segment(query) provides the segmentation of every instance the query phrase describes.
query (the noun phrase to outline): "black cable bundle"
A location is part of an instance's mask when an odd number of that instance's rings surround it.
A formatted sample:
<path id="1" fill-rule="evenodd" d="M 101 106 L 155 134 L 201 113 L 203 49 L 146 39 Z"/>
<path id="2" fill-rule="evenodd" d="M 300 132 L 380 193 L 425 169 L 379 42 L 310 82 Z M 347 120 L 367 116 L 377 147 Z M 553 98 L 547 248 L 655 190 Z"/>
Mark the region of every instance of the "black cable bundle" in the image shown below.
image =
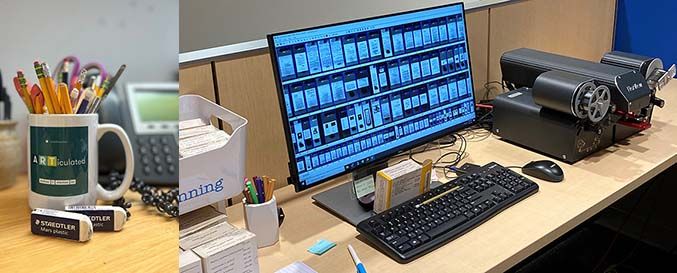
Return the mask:
<path id="1" fill-rule="evenodd" d="M 178 217 L 179 212 L 178 201 L 178 197 L 179 191 L 178 187 L 163 191 L 155 187 L 146 184 L 141 180 L 134 177 L 129 188 L 130 190 L 141 194 L 141 199 L 147 206 L 153 206 L 161 213 L 171 217 Z M 123 175 L 115 171 L 107 175 L 104 179 L 100 179 L 99 183 L 107 190 L 111 190 L 119 187 L 122 182 L 124 175 Z M 125 201 L 124 196 L 112 202 L 114 206 L 118 206 L 124 208 L 127 212 L 128 217 L 131 215 L 127 209 L 131 207 L 131 203 Z"/>

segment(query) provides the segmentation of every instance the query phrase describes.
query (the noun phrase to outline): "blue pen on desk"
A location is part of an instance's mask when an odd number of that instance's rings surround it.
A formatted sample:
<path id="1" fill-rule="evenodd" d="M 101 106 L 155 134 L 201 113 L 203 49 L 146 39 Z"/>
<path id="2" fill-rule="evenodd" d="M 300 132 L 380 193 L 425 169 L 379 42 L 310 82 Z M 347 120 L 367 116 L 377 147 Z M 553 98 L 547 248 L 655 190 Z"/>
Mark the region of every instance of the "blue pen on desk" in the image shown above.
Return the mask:
<path id="1" fill-rule="evenodd" d="M 351 245 L 349 243 L 348 248 L 348 250 L 356 266 L 357 270 L 358 273 L 366 273 L 366 270 L 364 266 L 357 255 L 357 254 Z"/>

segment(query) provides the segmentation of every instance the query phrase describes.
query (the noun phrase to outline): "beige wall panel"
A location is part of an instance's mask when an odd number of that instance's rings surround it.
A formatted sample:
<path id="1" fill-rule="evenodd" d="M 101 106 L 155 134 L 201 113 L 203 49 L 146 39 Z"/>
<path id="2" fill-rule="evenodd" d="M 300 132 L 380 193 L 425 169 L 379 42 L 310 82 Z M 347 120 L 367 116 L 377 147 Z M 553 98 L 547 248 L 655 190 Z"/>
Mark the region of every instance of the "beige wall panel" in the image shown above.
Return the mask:
<path id="1" fill-rule="evenodd" d="M 198 94 L 212 101 L 215 101 L 215 96 L 212 77 L 211 64 L 207 63 L 203 64 L 185 67 L 181 67 L 179 70 L 179 91 L 180 95 L 189 94 Z"/>
<path id="2" fill-rule="evenodd" d="M 245 117 L 249 121 L 248 126 L 246 172 L 247 176 L 267 175 L 278 180 L 277 188 L 284 185 L 289 174 L 287 165 L 288 157 L 277 93 L 269 55 L 265 52 L 236 59 L 223 60 L 216 63 L 216 70 L 219 94 L 221 105 Z"/>
<path id="3" fill-rule="evenodd" d="M 488 63 L 488 52 L 489 30 L 488 26 L 489 22 L 489 9 L 484 9 L 482 10 L 474 11 L 466 14 L 467 27 L 468 31 L 468 43 L 470 47 L 470 59 L 472 68 L 473 84 L 476 96 L 483 92 L 484 85 L 487 81 L 488 75 L 488 71 L 487 67 Z"/>
<path id="4" fill-rule="evenodd" d="M 500 81 L 501 77 L 499 62 L 501 54 L 506 51 L 522 47 L 527 47 L 594 61 L 598 61 L 605 52 L 611 49 L 612 44 L 615 14 L 615 0 L 531 0 L 516 2 L 491 8 L 490 15 L 489 79 L 493 81 Z"/>

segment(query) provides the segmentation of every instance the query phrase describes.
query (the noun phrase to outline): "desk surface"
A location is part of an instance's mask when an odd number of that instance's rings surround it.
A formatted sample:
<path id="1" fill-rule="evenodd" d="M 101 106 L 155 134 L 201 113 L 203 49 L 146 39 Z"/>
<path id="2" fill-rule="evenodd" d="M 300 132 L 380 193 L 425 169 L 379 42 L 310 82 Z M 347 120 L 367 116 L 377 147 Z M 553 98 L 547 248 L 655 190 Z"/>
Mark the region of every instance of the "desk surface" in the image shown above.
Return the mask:
<path id="1" fill-rule="evenodd" d="M 30 231 L 30 209 L 28 205 L 28 185 L 26 175 L 17 176 L 17 183 L 11 187 L 0 191 L 0 230 L 2 245 L 0 249 L 0 272 L 23 272 L 30 271 L 53 272 L 178 272 L 178 252 L 177 248 L 178 232 L 178 221 L 158 214 L 154 208 L 144 206 L 138 193 L 128 191 L 124 198 L 132 203 L 131 216 L 120 232 L 95 232 L 89 242 L 82 243 L 54 238 L 33 235 Z"/>
<path id="2" fill-rule="evenodd" d="M 277 203 L 284 208 L 286 217 L 281 229 L 280 242 L 271 247 L 259 249 L 259 261 L 262 272 L 272 272 L 295 261 L 302 261 L 319 272 L 356 272 L 346 247 L 348 243 L 353 245 L 367 269 L 374 268 L 381 272 L 500 272 L 508 269 L 592 216 L 677 162 L 677 81 L 673 82 L 659 92 L 659 96 L 667 101 L 664 109 L 654 109 L 653 127 L 648 130 L 629 139 L 590 156 L 572 165 L 558 162 L 565 172 L 565 180 L 558 184 L 532 178 L 540 187 L 540 191 L 502 212 L 459 238 L 408 264 L 401 265 L 365 243 L 354 227 L 334 216 L 312 202 L 311 196 L 344 182 L 345 178 L 326 183 L 304 192 L 294 193 L 293 187 L 287 186 L 276 191 Z M 543 155 L 506 143 L 494 136 L 481 140 L 471 138 L 467 151 L 469 155 L 463 162 L 482 164 L 494 161 L 505 166 L 522 165 L 532 160 L 545 159 Z M 326 239 L 337 243 L 337 247 L 318 257 L 305 250 L 320 239 Z M 241 203 L 228 208 L 230 222 L 244 228 Z M 440 155 L 439 149 L 415 156 L 419 159 L 436 158 Z"/>

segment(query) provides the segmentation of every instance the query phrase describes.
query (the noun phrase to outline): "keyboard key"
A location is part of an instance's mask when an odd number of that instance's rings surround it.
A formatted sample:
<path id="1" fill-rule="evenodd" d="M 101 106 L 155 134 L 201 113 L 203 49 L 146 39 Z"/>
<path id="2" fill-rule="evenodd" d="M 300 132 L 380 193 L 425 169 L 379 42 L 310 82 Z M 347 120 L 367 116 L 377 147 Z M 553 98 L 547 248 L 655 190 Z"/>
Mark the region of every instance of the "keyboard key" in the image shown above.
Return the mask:
<path id="1" fill-rule="evenodd" d="M 401 253 L 405 253 L 411 249 L 411 245 L 404 243 L 406 244 L 403 244 L 397 247 L 398 251 Z"/>
<path id="2" fill-rule="evenodd" d="M 394 234 L 391 234 L 389 235 L 384 238 L 385 241 L 390 242 L 397 239 L 398 238 L 400 237 Z"/>
<path id="3" fill-rule="evenodd" d="M 409 241 L 409 237 L 405 236 L 401 236 L 398 238 L 392 241 L 391 240 L 391 245 L 395 246 L 396 247 L 400 245 Z"/>
<path id="4" fill-rule="evenodd" d="M 419 240 L 423 243 L 424 243 L 430 240 L 430 236 L 429 238 L 428 236 L 424 234 L 420 234 L 420 235 L 416 237 Z"/>
<path id="5" fill-rule="evenodd" d="M 469 219 L 463 216 L 458 216 L 445 223 L 444 224 L 432 229 L 426 233 L 429 237 L 434 238 L 461 224 Z"/>

